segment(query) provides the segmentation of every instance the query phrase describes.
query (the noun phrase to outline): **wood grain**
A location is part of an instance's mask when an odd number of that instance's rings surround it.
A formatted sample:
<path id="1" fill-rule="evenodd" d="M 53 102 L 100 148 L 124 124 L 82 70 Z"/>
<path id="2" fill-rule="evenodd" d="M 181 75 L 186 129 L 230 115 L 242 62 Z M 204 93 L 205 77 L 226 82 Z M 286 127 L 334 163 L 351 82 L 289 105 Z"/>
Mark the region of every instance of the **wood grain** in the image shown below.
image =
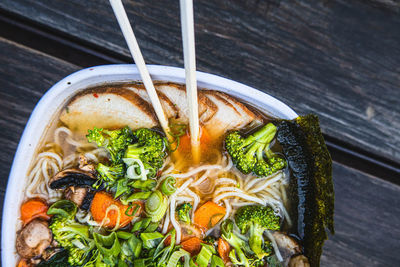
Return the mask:
<path id="1" fill-rule="evenodd" d="M 399 198 L 400 188 L 396 186 L 334 162 L 333 174 L 336 194 L 335 205 L 335 216 L 336 234 L 326 243 L 321 263 L 322 266 L 395 266 L 400 260 L 400 254 L 392 252 L 400 250 L 399 242 L 400 202 Z M 36 103 L 49 87 L 63 77 L 78 69 L 73 65 L 0 38 L 0 84 L 2 84 L 0 92 L 0 144 L 1 148 L 0 153 L 0 200 L 2 201 L 10 165 L 21 134 L 29 116 Z"/>
<path id="2" fill-rule="evenodd" d="M 195 2 L 197 54 L 198 69 L 230 78 L 258 88 L 284 101 L 301 114 L 313 112 L 320 116 L 324 133 L 358 148 L 393 161 L 400 162 L 400 104 L 400 19 L 397 1 L 381 0 L 366 1 L 356 0 L 271 0 L 267 1 L 211 0 L 200 0 Z M 89 41 L 94 45 L 130 56 L 107 0 L 84 1 L 2 0 L 0 7 L 62 32 Z M 180 33 L 178 2 L 174 1 L 124 1 L 129 16 L 135 27 L 135 32 L 147 63 L 183 66 Z"/>
<path id="3" fill-rule="evenodd" d="M 11 165 L 20 137 L 27 121 L 34 107 L 40 98 L 46 91 L 50 87 L 59 80 L 77 69 L 77 67 L 67 63 L 30 49 L 8 41 L 0 37 L 0 127 L 1 131 L 0 138 L 0 191 L 1 207 Z"/>
<path id="4" fill-rule="evenodd" d="M 323 254 L 321 260 L 321 266 L 397 266 L 400 259 L 400 255 L 393 251 L 400 251 L 400 242 L 398 242 L 400 235 L 400 200 L 399 195 L 400 191 L 400 187 L 365 174 L 336 163 L 333 163 L 333 171 L 335 194 L 335 228 L 336 234 L 329 240 L 325 243 Z"/>

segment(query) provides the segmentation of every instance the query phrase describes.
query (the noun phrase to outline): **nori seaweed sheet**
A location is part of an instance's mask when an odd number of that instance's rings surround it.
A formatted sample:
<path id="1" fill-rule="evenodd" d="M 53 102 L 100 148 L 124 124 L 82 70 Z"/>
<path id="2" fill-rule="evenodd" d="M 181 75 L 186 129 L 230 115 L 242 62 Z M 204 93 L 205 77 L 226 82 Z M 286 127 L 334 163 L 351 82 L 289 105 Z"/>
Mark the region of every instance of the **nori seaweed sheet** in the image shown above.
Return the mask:
<path id="1" fill-rule="evenodd" d="M 302 116 L 292 121 L 286 120 L 281 120 L 277 121 L 278 130 L 277 133 L 277 139 L 282 148 L 292 174 L 289 185 L 290 213 L 294 220 L 293 226 L 290 232 L 298 237 L 303 246 L 304 254 L 309 260 L 311 266 L 319 266 L 320 258 L 324 241 L 328 238 L 327 229 L 334 235 L 334 224 L 333 220 L 334 208 L 334 193 L 332 175 L 332 162 L 319 126 L 319 121 L 317 115 L 309 114 L 311 115 Z"/>
<path id="2" fill-rule="evenodd" d="M 39 267 L 72 267 L 68 262 L 68 255 L 69 255 L 67 250 L 62 249 L 61 251 L 55 254 L 49 259 L 46 261 L 42 261 L 36 266 Z"/>

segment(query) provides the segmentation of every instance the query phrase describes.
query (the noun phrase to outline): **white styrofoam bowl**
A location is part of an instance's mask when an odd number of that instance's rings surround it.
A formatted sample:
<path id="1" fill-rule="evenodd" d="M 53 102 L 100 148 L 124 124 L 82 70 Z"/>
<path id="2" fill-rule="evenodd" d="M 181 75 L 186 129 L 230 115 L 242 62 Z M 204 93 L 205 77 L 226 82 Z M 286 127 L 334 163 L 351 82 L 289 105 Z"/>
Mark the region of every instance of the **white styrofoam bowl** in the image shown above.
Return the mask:
<path id="1" fill-rule="evenodd" d="M 135 65 L 110 65 L 98 66 L 77 71 L 63 79 L 50 88 L 35 107 L 26 126 L 18 146 L 12 166 L 8 182 L 3 209 L 1 250 L 2 266 L 12 267 L 16 266 L 17 258 L 15 247 L 16 232 L 18 223 L 20 205 L 22 201 L 28 171 L 35 153 L 45 132 L 51 125 L 56 116 L 66 102 L 77 92 L 86 88 L 109 83 L 132 81 L 140 81 L 140 75 Z M 247 102 L 273 116 L 288 119 L 292 119 L 298 116 L 290 107 L 273 97 L 243 84 L 211 74 L 201 72 L 197 72 L 198 87 L 226 92 Z M 149 65 L 148 68 L 153 80 L 185 83 L 185 71 L 181 68 L 153 65 Z"/>

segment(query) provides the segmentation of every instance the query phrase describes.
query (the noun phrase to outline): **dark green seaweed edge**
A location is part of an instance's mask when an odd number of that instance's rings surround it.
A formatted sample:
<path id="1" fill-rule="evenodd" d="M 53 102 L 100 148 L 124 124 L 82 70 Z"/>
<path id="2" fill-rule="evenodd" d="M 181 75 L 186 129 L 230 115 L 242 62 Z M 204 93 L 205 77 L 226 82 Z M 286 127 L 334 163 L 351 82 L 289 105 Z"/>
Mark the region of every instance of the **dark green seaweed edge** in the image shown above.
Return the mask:
<path id="1" fill-rule="evenodd" d="M 309 214 L 309 218 L 305 218 L 304 222 L 307 224 L 304 228 L 305 230 L 303 242 L 305 256 L 308 258 L 311 266 L 319 266 L 324 241 L 328 239 L 327 229 L 334 235 L 334 189 L 332 175 L 332 162 L 331 157 L 326 145 L 320 128 L 318 116 L 311 114 L 300 116 L 293 121 L 281 120 L 277 121 L 278 124 L 283 121 L 295 123 L 298 126 L 296 135 L 301 135 L 304 139 L 307 146 L 302 148 L 311 154 L 311 159 L 306 161 L 312 164 L 312 175 L 309 177 L 310 183 L 314 187 L 310 195 L 313 199 L 313 203 L 307 207 L 311 209 L 309 212 L 305 211 L 304 214 Z"/>

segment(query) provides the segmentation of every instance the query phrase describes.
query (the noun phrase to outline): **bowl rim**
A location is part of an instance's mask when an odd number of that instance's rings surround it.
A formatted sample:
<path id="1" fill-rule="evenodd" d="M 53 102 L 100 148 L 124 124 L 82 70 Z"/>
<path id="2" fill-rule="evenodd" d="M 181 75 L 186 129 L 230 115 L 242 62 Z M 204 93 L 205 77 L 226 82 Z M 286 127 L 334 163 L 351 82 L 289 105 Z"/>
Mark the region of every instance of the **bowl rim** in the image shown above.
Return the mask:
<path id="1" fill-rule="evenodd" d="M 19 208 L 15 209 L 16 202 L 14 194 L 21 195 L 25 187 L 21 187 L 20 177 L 25 177 L 28 170 L 32 162 L 33 151 L 36 151 L 42 136 L 47 127 L 40 124 L 41 116 L 48 114 L 52 103 L 61 93 L 65 93 L 72 86 L 91 79 L 103 80 L 108 78 L 116 79 L 108 83 L 119 81 L 139 81 L 140 79 L 126 78 L 132 76 L 140 77 L 135 64 L 113 64 L 111 65 L 103 65 L 91 67 L 77 71 L 67 76 L 52 86 L 41 98 L 33 110 L 22 134 L 12 163 L 5 194 L 2 215 L 1 258 L 4 266 L 16 266 L 16 253 L 15 249 L 16 227 L 18 220 Z M 199 88 L 203 88 L 222 91 L 238 97 L 246 101 L 250 101 L 255 107 L 260 108 L 264 105 L 270 105 L 269 110 L 273 115 L 287 119 L 295 119 L 298 115 L 290 107 L 274 97 L 268 94 L 246 85 L 220 76 L 198 71 L 196 73 Z M 183 68 L 159 65 L 147 65 L 150 74 L 153 80 L 185 83 L 185 71 Z M 52 120 L 52 115 L 47 115 L 49 125 Z M 43 130 L 39 134 L 34 131 L 39 129 Z M 70 97 L 78 90 L 76 89 L 68 96 Z M 40 137 L 35 140 L 35 134 Z M 28 165 L 21 169 L 19 166 L 23 166 Z M 99 84 L 94 82 L 92 86 Z M 28 149 L 30 153 L 25 153 Z M 20 198 L 17 207 L 19 207 Z"/>

